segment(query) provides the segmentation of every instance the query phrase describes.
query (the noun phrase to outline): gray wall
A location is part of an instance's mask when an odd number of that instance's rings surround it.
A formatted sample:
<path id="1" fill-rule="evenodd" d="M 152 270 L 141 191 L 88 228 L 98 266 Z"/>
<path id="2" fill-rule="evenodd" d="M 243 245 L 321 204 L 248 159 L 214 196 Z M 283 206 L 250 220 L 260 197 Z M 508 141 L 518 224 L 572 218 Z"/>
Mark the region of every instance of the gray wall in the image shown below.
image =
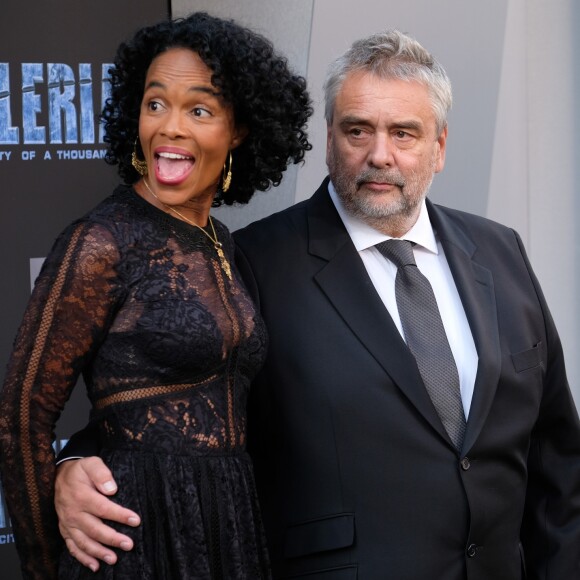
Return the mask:
<path id="1" fill-rule="evenodd" d="M 580 404 L 580 363 L 577 354 L 580 344 L 580 315 L 575 299 L 580 285 L 579 246 L 573 234 L 580 212 L 578 189 L 580 182 L 580 119 L 575 103 L 580 92 L 580 36 L 572 32 L 580 30 L 580 3 L 576 0 L 489 0 L 469 3 L 464 0 L 355 0 L 172 0 L 174 16 L 200 9 L 236 19 L 268 35 L 301 73 L 306 74 L 316 108 L 309 130 L 314 147 L 303 166 L 289 173 L 280 190 L 257 195 L 247 208 L 222 210 L 220 216 L 234 229 L 293 202 L 309 197 L 325 175 L 325 128 L 322 103 L 322 85 L 327 64 L 357 38 L 391 26 L 412 34 L 441 60 L 453 82 L 455 102 L 450 117 L 446 169 L 436 177 L 430 196 L 434 201 L 483 215 L 514 227 L 521 234 L 559 329 L 566 354 L 569 376 L 576 401 Z"/>

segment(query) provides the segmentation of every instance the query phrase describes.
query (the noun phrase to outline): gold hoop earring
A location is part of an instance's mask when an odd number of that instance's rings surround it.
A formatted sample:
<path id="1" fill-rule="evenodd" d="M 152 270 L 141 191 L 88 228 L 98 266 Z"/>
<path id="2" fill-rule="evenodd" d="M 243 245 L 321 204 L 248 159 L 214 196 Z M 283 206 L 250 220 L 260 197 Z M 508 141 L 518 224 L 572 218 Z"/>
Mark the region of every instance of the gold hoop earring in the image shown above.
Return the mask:
<path id="1" fill-rule="evenodd" d="M 229 189 L 231 184 L 232 176 L 232 164 L 233 160 L 231 150 L 229 153 L 229 163 L 225 161 L 222 174 L 222 186 L 221 188 L 223 193 L 226 193 Z M 226 172 L 226 167 L 228 168 Z"/>
<path id="2" fill-rule="evenodd" d="M 131 163 L 135 170 L 142 176 L 147 175 L 148 171 L 147 162 L 138 158 L 137 153 L 137 143 L 140 137 L 137 137 L 134 143 L 134 147 L 131 158 Z"/>

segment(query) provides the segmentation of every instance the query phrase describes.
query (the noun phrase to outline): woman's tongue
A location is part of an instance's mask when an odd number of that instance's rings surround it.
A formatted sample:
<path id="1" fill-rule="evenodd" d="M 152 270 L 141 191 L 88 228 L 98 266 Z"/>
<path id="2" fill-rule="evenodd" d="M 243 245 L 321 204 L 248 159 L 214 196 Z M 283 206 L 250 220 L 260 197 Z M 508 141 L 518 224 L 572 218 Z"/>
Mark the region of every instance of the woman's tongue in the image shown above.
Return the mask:
<path id="1" fill-rule="evenodd" d="M 172 159 L 164 157 L 158 157 L 156 165 L 156 176 L 160 181 L 173 182 L 178 181 L 185 177 L 193 165 L 194 161 L 193 159 Z"/>

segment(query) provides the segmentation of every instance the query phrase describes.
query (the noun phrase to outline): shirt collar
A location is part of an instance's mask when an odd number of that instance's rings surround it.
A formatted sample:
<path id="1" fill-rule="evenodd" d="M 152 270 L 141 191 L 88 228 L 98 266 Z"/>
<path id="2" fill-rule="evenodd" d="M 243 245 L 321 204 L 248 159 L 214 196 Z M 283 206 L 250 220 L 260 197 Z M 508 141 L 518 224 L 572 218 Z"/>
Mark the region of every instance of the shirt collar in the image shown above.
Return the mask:
<path id="1" fill-rule="evenodd" d="M 391 237 L 378 231 L 359 218 L 351 215 L 346 211 L 332 183 L 329 181 L 328 190 L 331 198 L 357 251 L 361 251 L 369 248 L 385 240 L 391 239 Z M 423 201 L 418 219 L 411 229 L 403 235 L 401 239 L 409 240 L 423 247 L 434 254 L 438 254 L 438 249 L 435 234 L 428 213 L 425 201 Z"/>

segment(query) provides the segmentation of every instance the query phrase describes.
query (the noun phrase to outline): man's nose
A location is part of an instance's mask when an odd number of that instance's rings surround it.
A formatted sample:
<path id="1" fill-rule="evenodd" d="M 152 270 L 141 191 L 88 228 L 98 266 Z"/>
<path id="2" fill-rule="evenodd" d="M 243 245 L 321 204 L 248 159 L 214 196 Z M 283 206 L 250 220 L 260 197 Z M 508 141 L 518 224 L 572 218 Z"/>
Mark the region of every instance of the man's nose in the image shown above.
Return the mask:
<path id="1" fill-rule="evenodd" d="M 370 150 L 369 151 L 368 161 L 371 166 L 379 168 L 387 166 L 393 165 L 394 161 L 393 155 L 394 145 L 390 139 L 388 134 L 380 133 L 376 133 L 373 138 Z"/>

